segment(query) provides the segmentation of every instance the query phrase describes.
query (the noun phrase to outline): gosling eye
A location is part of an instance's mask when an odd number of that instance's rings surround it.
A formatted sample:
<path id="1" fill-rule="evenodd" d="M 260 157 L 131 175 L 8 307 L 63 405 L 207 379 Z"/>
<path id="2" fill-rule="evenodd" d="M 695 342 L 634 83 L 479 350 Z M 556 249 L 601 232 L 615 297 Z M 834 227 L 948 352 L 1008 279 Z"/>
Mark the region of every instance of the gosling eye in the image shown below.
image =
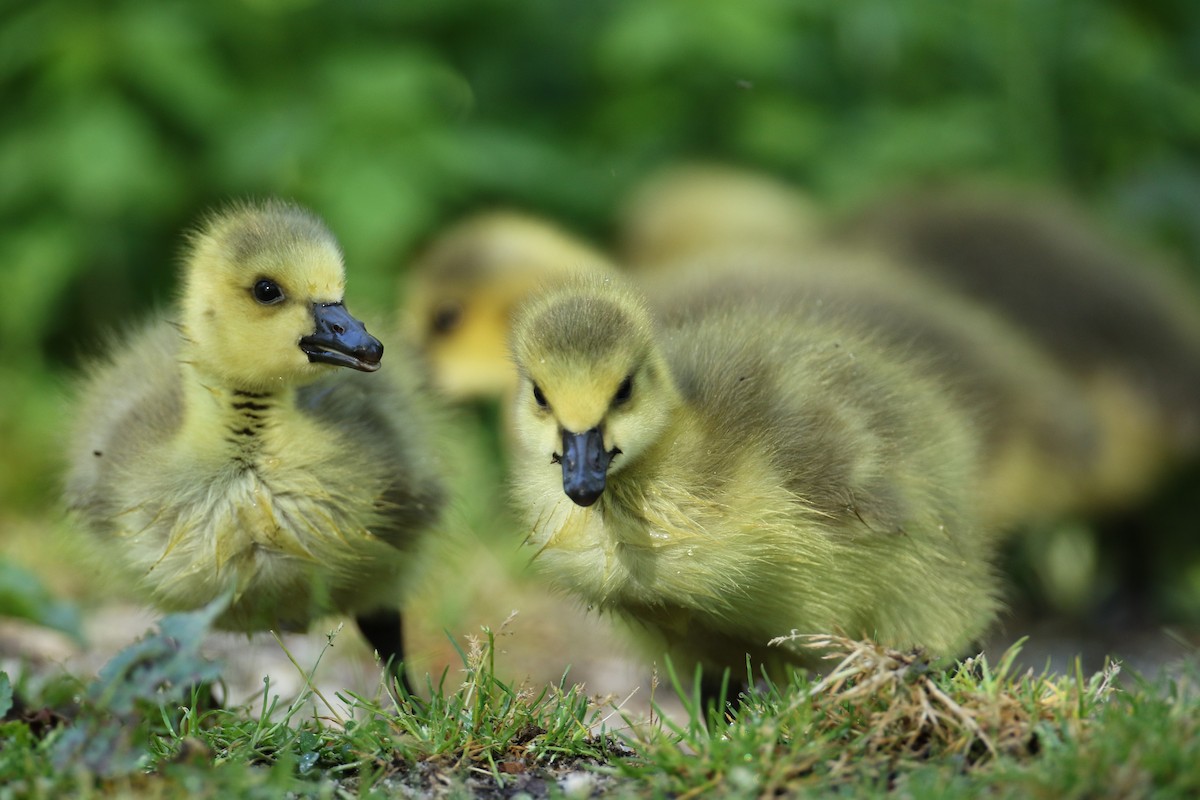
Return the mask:
<path id="1" fill-rule="evenodd" d="M 436 335 L 444 335 L 448 334 L 458 327 L 462 319 L 463 310 L 460 304 L 454 303 L 447 303 L 437 308 L 431 318 L 430 327 L 432 333 Z"/>
<path id="2" fill-rule="evenodd" d="M 540 409 L 548 409 L 549 407 L 548 402 L 539 386 L 535 383 L 533 386 L 533 396 Z"/>
<path id="3" fill-rule="evenodd" d="M 259 279 L 253 287 L 252 293 L 256 301 L 263 305 L 274 305 L 284 300 L 284 293 L 277 283 L 268 279 Z"/>
<path id="4" fill-rule="evenodd" d="M 632 375 L 628 375 L 619 386 L 614 396 L 612 403 L 615 407 L 628 402 L 631 397 L 632 391 Z"/>

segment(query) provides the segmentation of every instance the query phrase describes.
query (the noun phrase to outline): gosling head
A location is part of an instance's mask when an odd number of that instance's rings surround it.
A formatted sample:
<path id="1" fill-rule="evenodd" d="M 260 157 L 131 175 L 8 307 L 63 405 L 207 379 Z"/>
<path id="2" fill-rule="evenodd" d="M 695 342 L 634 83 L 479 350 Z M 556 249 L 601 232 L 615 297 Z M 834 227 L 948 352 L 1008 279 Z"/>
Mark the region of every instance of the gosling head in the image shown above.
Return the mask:
<path id="1" fill-rule="evenodd" d="M 511 390 L 517 377 L 506 349 L 513 311 L 538 286 L 556 283 L 578 274 L 608 271 L 606 258 L 547 222 L 512 211 L 494 211 L 475 215 L 448 229 L 425 249 L 413 266 L 413 279 L 407 293 L 406 312 L 411 340 L 416 341 L 430 363 L 435 385 L 446 396 L 456 400 L 502 396 Z"/>
<path id="2" fill-rule="evenodd" d="M 815 204 L 800 188 L 761 173 L 730 166 L 696 163 L 667 167 L 644 182 L 627 201 L 621 215 L 620 235 L 624 257 L 641 268 L 677 263 L 720 247 L 789 249 L 806 247 L 819 238 L 820 220 Z"/>
<path id="3" fill-rule="evenodd" d="M 336 241 L 320 220 L 302 208 L 273 200 L 263 204 L 238 205 L 212 215 L 192 237 L 185 258 L 182 315 L 190 362 L 199 370 L 234 387 L 263 390 L 304 383 L 319 377 L 330 365 L 370 372 L 379 369 L 383 346 L 343 305 L 345 280 L 342 256 Z"/>
<path id="4" fill-rule="evenodd" d="M 561 466 L 563 490 L 579 506 L 590 506 L 602 496 L 609 476 L 633 463 L 661 436 L 679 399 L 666 364 L 655 343 L 654 329 L 643 299 L 609 279 L 577 281 L 538 297 L 522 308 L 515 321 L 510 345 L 519 375 L 514 414 L 517 444 L 533 456 Z"/>

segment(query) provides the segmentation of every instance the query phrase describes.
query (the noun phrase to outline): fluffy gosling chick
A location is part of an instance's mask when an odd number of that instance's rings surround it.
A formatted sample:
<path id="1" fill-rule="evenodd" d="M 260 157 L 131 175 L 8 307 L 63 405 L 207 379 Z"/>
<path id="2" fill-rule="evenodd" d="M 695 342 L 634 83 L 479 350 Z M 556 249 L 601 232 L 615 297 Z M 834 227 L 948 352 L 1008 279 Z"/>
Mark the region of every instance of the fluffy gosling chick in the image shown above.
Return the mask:
<path id="1" fill-rule="evenodd" d="M 621 210 L 618 236 L 621 259 L 637 270 L 655 271 L 688 262 L 691 257 L 725 247 L 761 249 L 768 246 L 790 250 L 807 247 L 818 238 L 820 216 L 813 202 L 801 189 L 762 173 L 730 166 L 696 163 L 664 168 L 636 187 Z"/>
<path id="2" fill-rule="evenodd" d="M 606 257 L 545 220 L 512 211 L 491 211 L 467 218 L 437 237 L 415 261 L 405 304 L 409 338 L 418 344 L 429 365 L 435 387 L 452 400 L 497 399 L 509 393 L 517 380 L 506 348 L 512 313 L 522 300 L 538 286 L 549 285 L 582 272 L 607 272 L 612 269 Z"/>
<path id="3" fill-rule="evenodd" d="M 871 242 L 903 257 L 906 265 L 993 309 L 1024 331 L 1084 388 L 1102 424 L 1101 452 L 1092 471 L 1092 507 L 1098 508 L 1127 506 L 1148 492 L 1171 463 L 1200 452 L 1200 302 L 1194 292 L 1153 263 L 1112 244 L 1076 211 L 1050 198 L 959 188 L 900 195 L 880 203 L 841 225 L 840 236 L 856 242 Z"/>
<path id="4" fill-rule="evenodd" d="M 175 312 L 108 346 L 105 360 L 92 366 L 83 385 L 65 494 L 69 505 L 151 603 L 166 611 L 193 609 L 230 590 L 233 600 L 217 624 L 233 631 L 302 630 L 317 616 L 333 612 L 351 613 L 381 656 L 398 664 L 403 655 L 398 602 L 418 541 L 437 519 L 444 496 L 419 398 L 388 376 L 403 360 L 378 373 L 384 348 L 344 306 L 344 261 L 334 237 L 314 215 L 291 204 L 238 205 L 211 216 L 192 237 L 185 255 L 182 296 Z"/>
<path id="5" fill-rule="evenodd" d="M 558 583 L 591 605 L 635 620 L 677 656 L 718 668 L 743 668 L 747 652 L 765 664 L 810 663 L 811 652 L 766 646 L 769 640 L 795 630 L 869 636 L 895 646 L 921 646 L 938 653 L 956 653 L 984 630 L 997 608 L 989 531 L 975 519 L 977 445 L 968 420 L 940 386 L 912 365 L 916 357 L 889 348 L 852 321 L 824 316 L 811 306 L 782 315 L 748 292 L 656 328 L 641 296 L 612 280 L 574 283 L 526 305 L 513 327 L 512 350 L 520 375 L 515 404 L 513 496 L 528 525 L 536 562 Z"/>

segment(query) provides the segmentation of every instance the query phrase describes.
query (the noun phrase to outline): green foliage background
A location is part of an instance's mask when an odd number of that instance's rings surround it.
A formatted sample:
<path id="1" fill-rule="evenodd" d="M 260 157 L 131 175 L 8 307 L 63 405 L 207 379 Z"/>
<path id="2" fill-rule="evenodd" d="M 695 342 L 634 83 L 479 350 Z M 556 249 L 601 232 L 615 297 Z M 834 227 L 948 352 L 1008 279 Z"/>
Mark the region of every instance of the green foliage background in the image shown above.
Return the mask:
<path id="1" fill-rule="evenodd" d="M 65 403 L 64 378 L 108 330 L 132 323 L 171 295 L 180 233 L 210 206 L 238 196 L 286 195 L 326 217 L 348 254 L 351 301 L 387 311 L 406 257 L 421 238 L 463 211 L 498 201 L 548 213 L 603 242 L 620 196 L 656 165 L 700 156 L 763 168 L 807 187 L 832 207 L 850 206 L 900 181 L 971 175 L 1059 187 L 1109 215 L 1118 226 L 1170 248 L 1200 277 L 1200 5 L 1191 0 L 980 0 L 968 3 L 882 0 L 344 0 L 106 0 L 8 1 L 0 11 L 0 387 L 0 526 L 55 508 Z"/>

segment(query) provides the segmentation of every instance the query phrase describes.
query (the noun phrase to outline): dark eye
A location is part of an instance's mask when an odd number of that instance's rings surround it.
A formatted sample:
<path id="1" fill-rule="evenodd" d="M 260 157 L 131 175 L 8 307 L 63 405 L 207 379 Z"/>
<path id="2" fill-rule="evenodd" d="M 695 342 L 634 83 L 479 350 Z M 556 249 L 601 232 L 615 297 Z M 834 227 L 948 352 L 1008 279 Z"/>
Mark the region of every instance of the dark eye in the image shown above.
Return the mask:
<path id="1" fill-rule="evenodd" d="M 268 305 L 276 304 L 284 299 L 284 295 L 282 290 L 275 282 L 268 279 L 260 279 L 254 286 L 252 290 L 254 297 L 259 304 Z"/>
<path id="2" fill-rule="evenodd" d="M 614 396 L 613 401 L 613 405 L 622 405 L 630 399 L 632 392 L 632 374 L 623 380 Z"/>
<path id="3" fill-rule="evenodd" d="M 540 408 L 544 409 L 548 409 L 548 403 L 542 391 L 538 385 L 534 383 L 533 388 L 533 395 L 535 400 Z"/>
<path id="4" fill-rule="evenodd" d="M 462 307 L 454 302 L 442 306 L 437 309 L 432 317 L 430 327 L 432 332 L 437 335 L 445 335 L 454 330 L 462 320 Z"/>

